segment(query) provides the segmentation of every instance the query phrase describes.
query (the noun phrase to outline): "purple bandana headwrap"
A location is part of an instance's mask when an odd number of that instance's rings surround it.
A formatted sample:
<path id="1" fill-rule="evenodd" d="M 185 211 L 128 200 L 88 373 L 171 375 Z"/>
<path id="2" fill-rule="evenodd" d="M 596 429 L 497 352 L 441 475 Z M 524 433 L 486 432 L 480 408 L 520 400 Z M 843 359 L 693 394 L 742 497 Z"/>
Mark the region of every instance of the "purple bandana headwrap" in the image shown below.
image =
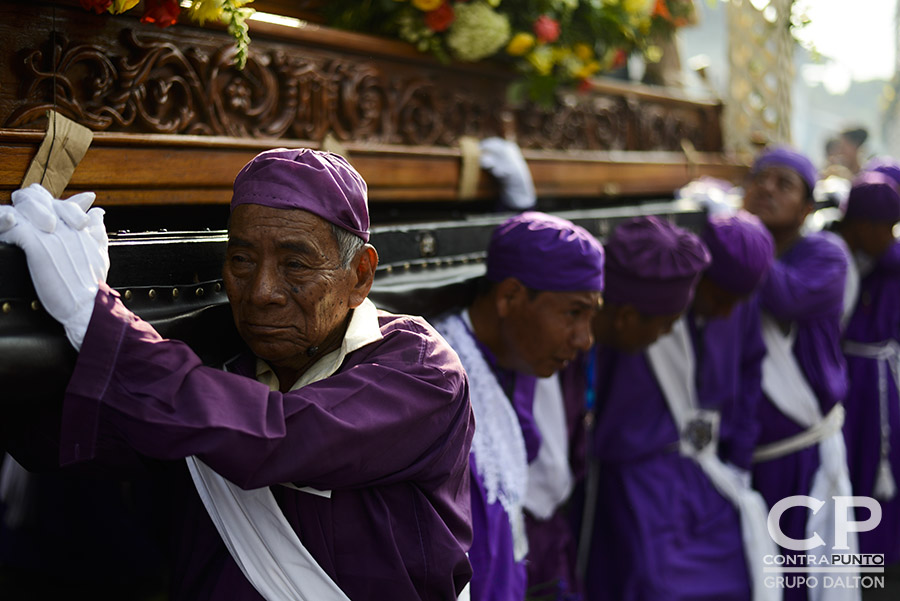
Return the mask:
<path id="1" fill-rule="evenodd" d="M 759 284 L 774 260 L 774 242 L 770 233 L 757 217 L 745 211 L 740 211 L 735 214 L 711 216 L 701 236 L 711 255 L 712 261 L 704 275 L 723 288 L 739 296 L 744 296 L 752 292 Z"/>
<path id="2" fill-rule="evenodd" d="M 811 196 L 815 188 L 818 177 L 818 173 L 812 162 L 803 154 L 787 147 L 777 147 L 765 150 L 758 155 L 751 169 L 751 174 L 755 174 L 765 168 L 775 166 L 788 168 L 796 172 L 803 179 L 807 186 L 808 196 Z"/>
<path id="3" fill-rule="evenodd" d="M 844 218 L 849 220 L 853 219 L 893 223 L 900 220 L 900 193 L 894 180 L 887 174 L 874 171 L 862 173 L 853 181 L 846 204 Z"/>
<path id="4" fill-rule="evenodd" d="M 303 209 L 368 241 L 369 237 L 369 218 L 367 204 L 367 185 L 358 172 L 343 158 L 337 154 L 304 148 L 296 149 L 281 148 L 262 152 L 250 161 L 239 173 L 234 182 L 234 191 L 231 203 L 231 210 L 242 204 L 257 204 L 280 209 Z"/>
<path id="5" fill-rule="evenodd" d="M 623 222 L 616 227 L 605 245 L 607 255 L 605 300 L 614 304 L 629 304 L 645 315 L 671 315 L 683 312 L 692 300 L 694 288 L 701 274 L 711 261 L 709 252 L 697 236 L 658 217 L 651 216 L 634 218 Z"/>
<path id="6" fill-rule="evenodd" d="M 584 229 L 564 219 L 538 212 L 525 212 L 503 222 L 493 231 L 488 250 L 486 277 L 496 283 L 513 276 L 530 289 L 541 291 L 602 291 L 604 286 L 603 266 L 604 262 L 604 251 L 599 241 Z"/>
<path id="7" fill-rule="evenodd" d="M 900 162 L 890 157 L 884 156 L 880 156 L 871 159 L 864 167 L 864 171 L 873 171 L 883 173 L 893 179 L 895 184 L 900 186 Z"/>

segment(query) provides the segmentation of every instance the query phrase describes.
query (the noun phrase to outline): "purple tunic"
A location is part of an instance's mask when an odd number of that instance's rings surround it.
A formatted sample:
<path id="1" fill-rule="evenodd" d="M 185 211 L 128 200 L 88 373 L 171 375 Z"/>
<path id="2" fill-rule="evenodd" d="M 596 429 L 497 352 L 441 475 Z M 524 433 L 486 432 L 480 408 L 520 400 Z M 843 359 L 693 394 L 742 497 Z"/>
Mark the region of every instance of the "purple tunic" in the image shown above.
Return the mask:
<path id="1" fill-rule="evenodd" d="M 890 429 L 890 461 L 895 482 L 900 483 L 900 401 L 895 381 L 887 364 L 877 359 L 847 355 L 849 390 L 845 403 L 846 415 L 844 430 L 848 460 L 854 495 L 874 496 L 874 488 L 881 455 L 879 368 L 881 362 L 887 386 L 887 406 Z M 863 343 L 879 343 L 890 340 L 900 341 L 900 242 L 895 242 L 889 250 L 878 259 L 872 271 L 861 280 L 859 300 L 845 331 L 845 340 Z M 900 563 L 900 493 L 890 500 L 881 500 L 882 520 L 874 530 L 859 533 L 860 552 L 885 554 L 885 563 Z M 867 514 L 864 510 L 857 520 L 867 519 Z"/>
<path id="2" fill-rule="evenodd" d="M 162 339 L 119 302 L 118 295 L 103 286 L 97 296 L 92 320 L 65 398 L 60 453 L 64 464 L 119 451 L 124 444 L 154 459 L 175 460 L 194 454 L 226 478 L 244 488 L 272 486 L 273 494 L 304 546 L 351 599 L 454 599 L 472 574 L 465 553 L 472 538 L 468 458 L 474 423 L 468 399 L 467 381 L 458 359 L 432 328 L 418 318 L 378 312 L 383 339 L 349 354 L 337 374 L 289 393 L 272 392 L 254 379 L 255 359 L 248 354 L 234 363 L 232 374 L 204 366 L 187 345 Z M 198 498 L 182 460 L 168 464 L 175 513 L 173 599 L 257 600 L 261 598 L 231 558 Z M 284 482 L 334 491 L 329 499 L 277 485 Z"/>
<path id="3" fill-rule="evenodd" d="M 752 594 L 744 555 L 738 511 L 717 490 L 697 463 L 677 450 L 680 435 L 645 353 L 627 354 L 601 348 L 597 364 L 597 423 L 592 446 L 599 463 L 599 490 L 585 583 L 586 599 L 607 601 L 707 600 L 749 600 Z M 751 418 L 761 397 L 760 369 L 764 348 L 759 329 L 758 310 L 752 302 L 738 305 L 730 317 L 710 321 L 701 329 L 688 317 L 698 368 L 696 375 L 698 401 L 702 408 L 720 410 L 722 422 L 720 448 L 724 460 L 745 466 L 756 435 Z"/>
<path id="4" fill-rule="evenodd" d="M 846 366 L 840 346 L 840 322 L 848 260 L 843 241 L 828 232 L 818 232 L 802 238 L 774 262 L 760 291 L 760 306 L 777 320 L 795 323 L 797 328 L 793 351 L 798 363 L 817 398 L 823 416 L 847 395 Z M 789 495 L 809 495 L 813 477 L 820 463 L 818 447 L 814 445 L 783 457 L 755 464 L 753 470 L 753 484 L 770 506 Z M 778 441 L 803 431 L 802 427 L 780 412 L 770 399 L 766 398 L 759 406 L 760 445 Z M 781 518 L 781 527 L 785 534 L 796 539 L 806 539 L 805 528 L 808 511 L 801 506 L 787 509 Z M 785 598 L 805 598 L 805 589 L 787 588 Z"/>
<path id="5" fill-rule="evenodd" d="M 508 515 L 499 501 L 489 503 L 482 478 L 478 474 L 474 454 L 471 457 L 471 496 L 473 539 L 469 554 L 472 570 L 471 587 L 470 592 L 472 601 L 521 601 L 525 600 L 526 580 L 526 569 L 524 561 L 516 562 L 514 558 L 513 536 Z"/>

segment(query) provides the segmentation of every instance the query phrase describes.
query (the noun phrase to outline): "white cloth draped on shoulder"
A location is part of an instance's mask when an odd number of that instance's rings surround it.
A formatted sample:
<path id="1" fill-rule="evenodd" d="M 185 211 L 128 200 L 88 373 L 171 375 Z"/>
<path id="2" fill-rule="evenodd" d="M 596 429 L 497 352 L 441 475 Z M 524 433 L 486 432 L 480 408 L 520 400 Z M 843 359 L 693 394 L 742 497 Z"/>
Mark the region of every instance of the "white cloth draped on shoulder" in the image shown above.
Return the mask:
<path id="1" fill-rule="evenodd" d="M 814 476 L 809 496 L 824 501 L 824 506 L 817 512 L 808 514 L 806 533 L 811 539 L 816 532 L 826 543 L 826 547 L 806 552 L 810 554 L 824 555 L 825 551 L 835 540 L 835 504 L 831 497 L 852 495 L 843 434 L 841 429 L 843 408 L 837 404 L 827 420 L 821 411 L 818 401 L 793 353 L 795 329 L 785 333 L 771 316 L 762 314 L 762 335 L 767 348 L 767 355 L 763 362 L 763 389 L 766 395 L 780 411 L 804 428 L 813 429 L 819 439 L 812 442 L 818 444 L 820 465 Z M 818 587 L 809 591 L 809 601 L 858 601 L 860 597 L 859 589 Z M 840 552 L 852 554 L 858 552 L 858 541 L 856 533 L 852 531 L 848 533 L 848 549 Z M 822 428 L 822 424 L 836 421 L 837 427 Z"/>
<path id="2" fill-rule="evenodd" d="M 750 486 L 738 469 L 721 461 L 717 454 L 717 413 L 703 410 L 699 407 L 694 380 L 696 365 L 686 320 L 683 316 L 674 325 L 671 333 L 661 338 L 647 349 L 646 353 L 653 371 L 662 390 L 672 416 L 681 435 L 680 446 L 681 452 L 696 461 L 718 491 L 735 506 L 739 514 L 743 546 L 752 588 L 752 601 L 778 601 L 781 597 L 781 589 L 765 586 L 764 557 L 777 554 L 777 547 L 769 535 L 766 524 L 768 509 L 762 496 Z M 699 449 L 692 432 L 698 424 L 705 424 L 709 441 Z"/>
<path id="3" fill-rule="evenodd" d="M 538 378 L 534 398 L 534 418 L 541 435 L 541 445 L 537 456 L 528 466 L 528 484 L 524 507 L 536 518 L 544 520 L 551 518 L 557 508 L 567 500 L 573 488 L 573 477 L 569 463 L 569 439 L 564 402 L 558 374 L 545 378 Z"/>
<path id="4" fill-rule="evenodd" d="M 473 338 L 471 322 L 467 310 L 459 314 L 450 314 L 432 324 L 457 353 L 469 377 L 470 397 L 476 424 L 472 445 L 477 470 L 483 481 L 489 503 L 500 502 L 508 516 L 513 535 L 514 556 L 518 562 L 527 556 L 528 546 L 522 510 L 527 488 L 528 466 L 525 443 L 515 411 Z"/>

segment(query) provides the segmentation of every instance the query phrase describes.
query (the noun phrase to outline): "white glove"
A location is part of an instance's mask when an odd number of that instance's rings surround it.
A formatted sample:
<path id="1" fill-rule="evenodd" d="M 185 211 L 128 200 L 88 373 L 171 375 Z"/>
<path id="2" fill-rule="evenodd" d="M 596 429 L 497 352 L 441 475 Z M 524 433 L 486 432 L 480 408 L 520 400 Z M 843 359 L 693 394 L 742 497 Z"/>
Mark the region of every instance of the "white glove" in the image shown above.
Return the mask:
<path id="1" fill-rule="evenodd" d="M 676 198 L 688 200 L 697 204 L 712 215 L 730 215 L 735 213 L 740 205 L 740 195 L 735 194 L 733 185 L 724 180 L 704 176 L 689 183 L 675 192 Z"/>
<path id="2" fill-rule="evenodd" d="M 490 171 L 501 184 L 501 201 L 506 208 L 518 210 L 524 210 L 534 207 L 536 203 L 536 195 L 531 173 L 518 145 L 510 141 L 497 137 L 485 138 L 480 143 L 480 166 Z"/>
<path id="3" fill-rule="evenodd" d="M 108 240 L 103 221 L 104 210 L 98 208 L 88 209 L 96 196 L 91 192 L 81 193 L 64 200 L 55 200 L 48 191 L 38 184 L 33 184 L 28 187 L 12 192 L 12 206 L 0 206 L 0 241 L 17 245 L 25 251 L 30 274 L 40 302 L 51 315 L 64 326 L 69 341 L 79 351 L 91 317 L 99 283 L 105 281 L 109 267 Z"/>

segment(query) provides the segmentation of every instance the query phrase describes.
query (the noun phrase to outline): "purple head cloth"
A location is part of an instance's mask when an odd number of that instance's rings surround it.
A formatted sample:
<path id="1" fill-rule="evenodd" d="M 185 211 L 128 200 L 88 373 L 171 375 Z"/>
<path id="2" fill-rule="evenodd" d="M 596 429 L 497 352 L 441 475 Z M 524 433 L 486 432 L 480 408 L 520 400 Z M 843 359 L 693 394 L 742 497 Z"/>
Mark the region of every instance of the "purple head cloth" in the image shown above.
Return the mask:
<path id="1" fill-rule="evenodd" d="M 494 229 L 488 248 L 486 277 L 491 281 L 498 282 L 512 276 L 529 288 L 541 291 L 601 291 L 604 286 L 604 251 L 599 241 L 586 230 L 564 219 L 538 212 L 525 212 L 507 220 Z"/>
<path id="2" fill-rule="evenodd" d="M 875 171 L 862 172 L 853 182 L 846 204 L 844 218 L 849 220 L 853 219 L 894 223 L 900 220 L 900 193 L 895 182 L 888 174 Z"/>
<path id="3" fill-rule="evenodd" d="M 871 159 L 864 167 L 864 171 L 874 171 L 886 174 L 894 181 L 895 185 L 900 186 L 900 162 L 891 157 L 885 156 L 879 156 Z"/>
<path id="4" fill-rule="evenodd" d="M 614 304 L 630 304 L 642 313 L 649 315 L 670 315 L 684 312 L 693 297 L 694 288 L 701 274 L 710 264 L 710 252 L 696 235 L 657 217 L 651 216 L 630 219 L 619 224 L 612 233 L 605 245 L 607 255 L 605 300 Z"/>
<path id="5" fill-rule="evenodd" d="M 818 177 L 818 173 L 815 167 L 808 157 L 797 151 L 786 147 L 776 147 L 765 150 L 758 155 L 751 169 L 751 174 L 755 174 L 765 168 L 774 166 L 788 168 L 796 172 L 803 179 L 807 186 L 808 194 L 811 198 L 812 193 L 815 188 Z"/>
<path id="6" fill-rule="evenodd" d="M 711 254 L 712 262 L 706 271 L 705 276 L 726 290 L 742 297 L 752 292 L 759 284 L 774 260 L 774 243 L 771 234 L 757 217 L 743 210 L 731 215 L 710 216 L 701 236 Z"/>
<path id="7" fill-rule="evenodd" d="M 367 203 L 367 185 L 358 172 L 342 157 L 336 154 L 304 148 L 296 149 L 281 148 L 262 152 L 250 161 L 238 174 L 234 182 L 231 210 L 242 204 L 257 204 L 280 209 L 298 209 L 305 210 L 368 241 L 369 237 L 369 217 Z"/>

